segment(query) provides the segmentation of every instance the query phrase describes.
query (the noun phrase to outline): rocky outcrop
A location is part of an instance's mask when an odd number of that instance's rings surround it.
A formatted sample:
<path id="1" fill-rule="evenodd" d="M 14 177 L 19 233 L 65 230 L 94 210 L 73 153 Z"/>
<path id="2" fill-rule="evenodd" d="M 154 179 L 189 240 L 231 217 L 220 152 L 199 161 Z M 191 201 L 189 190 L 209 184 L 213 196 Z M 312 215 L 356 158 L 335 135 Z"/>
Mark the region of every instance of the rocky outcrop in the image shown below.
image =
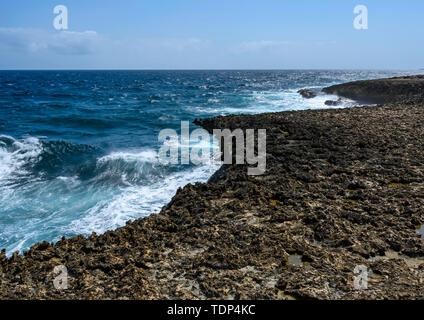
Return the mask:
<path id="1" fill-rule="evenodd" d="M 328 106 L 338 106 L 342 104 L 342 99 L 340 98 L 337 100 L 326 100 L 324 104 Z"/>
<path id="2" fill-rule="evenodd" d="M 201 120 L 197 122 L 209 130 L 216 128 L 267 128 L 267 170 L 263 176 L 248 176 L 245 165 L 227 165 L 207 183 L 190 184 L 178 190 L 172 200 L 160 213 L 128 223 L 122 228 L 86 238 L 81 236 L 61 240 L 55 244 L 38 243 L 22 256 L 15 253 L 9 260 L 2 252 L 0 256 L 0 299 L 326 299 L 391 299 L 424 298 L 424 241 L 415 229 L 424 222 L 424 125 L 424 109 L 422 104 L 409 103 L 357 108 L 273 113 L 247 116 L 241 115 Z M 53 269 L 59 265 L 66 266 L 68 273 L 68 289 L 55 289 L 54 281 L 58 275 Z M 368 290 L 355 290 L 354 283 L 358 266 L 364 266 L 368 272 Z"/>
<path id="3" fill-rule="evenodd" d="M 367 80 L 345 83 L 324 88 L 323 91 L 328 94 L 334 94 L 364 103 L 380 103 L 399 102 L 407 100 L 414 101 L 424 101 L 424 75 L 419 75 L 415 76 L 410 76 L 385 79 Z"/>
<path id="4" fill-rule="evenodd" d="M 303 97 L 307 99 L 315 98 L 316 97 L 318 93 L 309 89 L 302 89 L 296 92 L 298 93 Z"/>

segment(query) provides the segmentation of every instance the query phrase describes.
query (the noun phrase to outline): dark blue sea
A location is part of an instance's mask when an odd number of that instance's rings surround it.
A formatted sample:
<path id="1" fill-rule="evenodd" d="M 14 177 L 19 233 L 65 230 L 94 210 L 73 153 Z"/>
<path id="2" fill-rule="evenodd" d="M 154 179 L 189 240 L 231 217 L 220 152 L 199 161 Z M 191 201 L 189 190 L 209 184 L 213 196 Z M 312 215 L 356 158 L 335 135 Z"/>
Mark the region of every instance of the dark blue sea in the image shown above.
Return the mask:
<path id="1" fill-rule="evenodd" d="M 26 250 L 37 241 L 56 241 L 63 236 L 89 235 L 93 232 L 100 233 L 124 225 L 126 221 L 156 213 L 172 198 L 178 187 L 199 181 L 205 182 L 220 165 L 215 163 L 208 165 L 164 165 L 158 162 L 158 132 L 164 128 L 179 129 L 182 120 L 190 122 L 197 118 L 240 113 L 258 113 L 274 111 L 330 108 L 324 105 L 325 100 L 333 97 L 322 95 L 310 100 L 304 99 L 295 92 L 302 87 L 317 88 L 353 80 L 385 77 L 418 73 L 413 71 L 116 71 L 0 71 L 0 248 L 6 248 L 8 257 L 14 251 Z M 355 103 L 345 102 L 345 108 Z"/>

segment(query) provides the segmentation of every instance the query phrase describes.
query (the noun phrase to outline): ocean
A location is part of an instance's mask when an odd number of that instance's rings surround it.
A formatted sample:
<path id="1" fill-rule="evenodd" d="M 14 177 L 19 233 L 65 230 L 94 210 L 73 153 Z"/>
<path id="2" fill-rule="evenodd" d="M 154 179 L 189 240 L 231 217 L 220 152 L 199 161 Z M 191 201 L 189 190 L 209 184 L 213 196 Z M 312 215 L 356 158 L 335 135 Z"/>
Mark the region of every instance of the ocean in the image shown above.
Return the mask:
<path id="1" fill-rule="evenodd" d="M 320 95 L 313 99 L 304 99 L 296 91 L 302 88 L 319 88 L 348 81 L 414 74 L 419 71 L 291 71 L 0 71 L 0 248 L 6 248 L 8 257 L 15 251 L 25 251 L 38 241 L 58 241 L 62 236 L 89 235 L 93 232 L 100 233 L 122 226 L 128 221 L 159 212 L 170 200 L 178 188 L 194 182 L 206 182 L 219 167 L 219 163 L 196 165 L 163 165 L 158 160 L 158 151 L 161 145 L 158 141 L 159 131 L 168 128 L 178 130 L 182 121 L 228 114 L 250 114 L 294 110 L 332 108 L 323 103 L 334 96 Z M 354 101 L 345 101 L 343 107 L 354 106 Z"/>

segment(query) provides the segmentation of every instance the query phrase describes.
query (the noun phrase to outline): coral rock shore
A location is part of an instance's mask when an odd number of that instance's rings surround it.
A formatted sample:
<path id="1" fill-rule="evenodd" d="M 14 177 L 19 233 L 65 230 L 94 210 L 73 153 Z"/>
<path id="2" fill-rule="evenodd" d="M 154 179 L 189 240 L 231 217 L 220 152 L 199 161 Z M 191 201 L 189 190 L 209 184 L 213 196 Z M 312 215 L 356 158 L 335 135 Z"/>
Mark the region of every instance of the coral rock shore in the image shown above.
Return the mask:
<path id="1" fill-rule="evenodd" d="M 198 121 L 205 129 L 224 128 L 267 128 L 267 170 L 263 176 L 248 176 L 245 165 L 227 165 L 216 173 L 208 183 L 197 183 L 178 190 L 172 200 L 160 213 L 128 223 L 122 228 L 86 238 L 80 236 L 62 240 L 53 245 L 46 242 L 36 244 L 22 256 L 15 253 L 9 260 L 3 252 L 0 256 L 0 299 L 384 299 L 424 298 L 424 241 L 415 229 L 424 222 L 424 104 L 411 102 L 407 103 L 342 109 L 288 112 L 220 117 Z M 67 290 L 54 289 L 53 281 L 57 275 L 52 271 L 56 265 L 65 265 L 69 274 Z M 368 272 L 368 290 L 355 290 L 354 283 L 356 266 L 365 266 Z"/>

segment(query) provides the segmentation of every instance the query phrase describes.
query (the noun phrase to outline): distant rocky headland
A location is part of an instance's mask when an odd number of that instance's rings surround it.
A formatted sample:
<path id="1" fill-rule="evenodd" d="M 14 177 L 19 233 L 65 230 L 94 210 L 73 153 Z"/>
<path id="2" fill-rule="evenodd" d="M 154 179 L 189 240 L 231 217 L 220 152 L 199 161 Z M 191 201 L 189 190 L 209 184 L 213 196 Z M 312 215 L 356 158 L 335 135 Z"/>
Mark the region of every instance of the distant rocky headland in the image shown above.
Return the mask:
<path id="1" fill-rule="evenodd" d="M 424 222 L 424 76 L 407 77 L 356 82 L 325 88 L 324 92 L 361 101 L 386 104 L 382 105 L 339 109 L 279 112 L 256 115 L 237 115 L 198 120 L 198 124 L 206 129 L 267 128 L 267 170 L 263 176 L 248 176 L 245 165 L 225 165 L 206 183 L 190 184 L 178 190 L 170 203 L 158 214 L 127 223 L 124 227 L 98 235 L 64 238 L 53 245 L 46 242 L 38 243 L 22 256 L 16 253 L 8 259 L 3 251 L 0 257 L 0 299 L 424 299 L 424 240 L 418 232 Z M 56 289 L 53 282 L 57 276 L 53 269 L 59 265 L 65 266 L 68 273 L 66 289 Z M 355 285 L 360 273 L 366 270 L 367 288 L 358 289 Z"/>
<path id="2" fill-rule="evenodd" d="M 424 75 L 419 75 L 413 76 L 398 77 L 385 79 L 367 80 L 351 82 L 332 86 L 323 89 L 323 92 L 330 94 L 335 94 L 347 98 L 362 102 L 371 103 L 377 103 L 400 102 L 410 100 L 419 101 L 424 99 Z"/>

